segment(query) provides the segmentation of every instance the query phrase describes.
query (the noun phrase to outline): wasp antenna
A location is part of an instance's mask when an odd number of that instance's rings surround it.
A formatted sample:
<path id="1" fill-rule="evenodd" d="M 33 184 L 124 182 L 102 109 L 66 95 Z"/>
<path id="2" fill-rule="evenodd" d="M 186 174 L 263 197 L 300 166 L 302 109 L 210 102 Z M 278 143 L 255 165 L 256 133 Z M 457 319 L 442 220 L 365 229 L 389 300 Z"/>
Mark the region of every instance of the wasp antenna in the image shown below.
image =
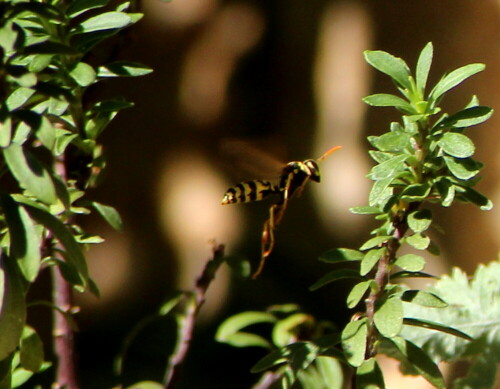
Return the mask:
<path id="1" fill-rule="evenodd" d="M 342 146 L 334 146 L 327 151 L 320 157 L 317 160 L 317 161 L 321 161 L 325 159 L 332 153 L 342 148 Z"/>

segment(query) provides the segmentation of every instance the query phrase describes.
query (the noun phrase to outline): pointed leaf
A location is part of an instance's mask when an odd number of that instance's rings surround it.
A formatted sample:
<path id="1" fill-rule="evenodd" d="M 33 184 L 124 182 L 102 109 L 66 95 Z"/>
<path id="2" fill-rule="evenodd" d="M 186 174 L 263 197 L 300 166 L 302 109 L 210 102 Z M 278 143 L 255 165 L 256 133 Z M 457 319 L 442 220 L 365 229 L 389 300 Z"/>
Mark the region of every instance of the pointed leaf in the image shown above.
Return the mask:
<path id="1" fill-rule="evenodd" d="M 473 189 L 468 187 L 460 187 L 460 193 L 456 194 L 458 195 L 462 201 L 467 201 L 480 207 L 481 210 L 489 210 L 493 208 L 493 203 L 486 197 L 480 193 Z"/>
<path id="2" fill-rule="evenodd" d="M 113 207 L 96 202 L 91 202 L 92 205 L 110 225 L 113 228 L 118 231 L 123 231 L 123 223 L 120 215 L 114 207 Z"/>
<path id="3" fill-rule="evenodd" d="M 408 318 L 404 318 L 403 324 L 408 325 L 415 326 L 438 331 L 452 335 L 470 341 L 474 340 L 472 337 L 465 333 L 456 329 L 442 324 L 427 320 L 423 319 Z M 418 305 L 423 305 L 422 303 Z"/>
<path id="4" fill-rule="evenodd" d="M 382 107 L 394 107 L 404 112 L 409 114 L 416 113 L 415 109 L 410 103 L 403 99 L 397 96 L 390 94 L 382 94 L 375 94 L 367 96 L 362 99 L 365 103 L 371 106 Z"/>
<path id="5" fill-rule="evenodd" d="M 90 18 L 86 20 L 79 24 L 78 29 L 78 33 L 85 33 L 101 31 L 106 30 L 110 30 L 119 29 L 127 26 L 132 24 L 132 20 L 130 16 L 125 13 L 121 12 L 106 12 Z"/>
<path id="6" fill-rule="evenodd" d="M 72 1 L 66 11 L 67 17 L 74 18 L 80 15 L 89 10 L 102 7 L 108 4 L 108 0 L 76 0 Z"/>
<path id="7" fill-rule="evenodd" d="M 352 309 L 353 308 L 359 303 L 370 287 L 370 286 L 373 281 L 371 280 L 366 280 L 368 281 L 363 281 L 355 285 L 352 289 L 347 298 L 347 304 L 348 308 Z"/>
<path id="8" fill-rule="evenodd" d="M 482 106 L 472 106 L 474 107 L 467 108 L 452 115 L 444 119 L 438 123 L 437 128 L 464 128 L 473 126 L 482 123 L 490 118 L 493 112 L 493 111 L 490 107 Z"/>
<path id="9" fill-rule="evenodd" d="M 368 332 L 366 319 L 361 319 L 356 321 L 352 321 L 348 323 L 342 332 L 341 339 L 342 347 L 348 362 L 355 367 L 361 366 L 364 360 L 366 348 L 367 334 Z"/>
<path id="10" fill-rule="evenodd" d="M 451 89 L 455 87 L 464 81 L 464 80 L 481 71 L 484 70 L 485 66 L 484 64 L 477 63 L 473 64 L 466 65 L 453 71 L 447 75 L 442 78 L 435 86 L 431 92 L 429 96 L 431 98 L 435 101 L 439 99 L 442 95 Z"/>
<path id="11" fill-rule="evenodd" d="M 370 239 L 363 244 L 360 248 L 360 250 L 365 250 L 380 246 L 392 238 L 391 236 L 377 236 L 375 237 Z"/>
<path id="12" fill-rule="evenodd" d="M 392 195 L 392 189 L 389 187 L 393 180 L 393 176 L 383 180 L 377 180 L 373 185 L 369 195 L 369 202 L 370 206 L 374 206 L 378 205 L 382 206 L 385 200 Z"/>
<path id="13" fill-rule="evenodd" d="M 417 304 L 422 306 L 438 308 L 443 308 L 448 306 L 448 304 L 438 296 L 434 294 L 425 291 L 417 290 L 408 290 L 403 293 L 401 299 L 406 302 Z"/>
<path id="14" fill-rule="evenodd" d="M 409 80 L 410 72 L 407 64 L 400 58 L 395 57 L 388 53 L 383 51 L 365 51 L 364 55 L 367 62 L 376 69 L 388 75 L 400 86 L 406 89 L 411 89 L 411 84 Z"/>
<path id="15" fill-rule="evenodd" d="M 322 277 L 312 285 L 309 289 L 310 291 L 314 291 L 325 285 L 343 278 L 361 278 L 360 274 L 356 270 L 350 269 L 340 269 L 328 273 Z"/>
<path id="16" fill-rule="evenodd" d="M 382 180 L 390 178 L 394 176 L 396 172 L 402 171 L 406 168 L 405 161 L 410 157 L 407 155 L 397 155 L 388 160 L 373 167 L 367 177 L 373 180 Z"/>
<path id="17" fill-rule="evenodd" d="M 367 252 L 361 262 L 360 269 L 360 275 L 363 276 L 367 275 L 374 267 L 382 256 L 385 254 L 386 250 L 385 248 L 380 248 L 378 249 L 372 249 Z"/>
<path id="18" fill-rule="evenodd" d="M 40 208 L 25 204 L 24 206 L 32 218 L 45 227 L 50 230 L 65 249 L 65 260 L 76 269 L 86 283 L 88 280 L 88 271 L 86 261 L 81 249 L 81 248 L 66 225 L 64 224 L 57 218 L 48 212 Z"/>
<path id="19" fill-rule="evenodd" d="M 97 77 L 135 77 L 150 74 L 153 70 L 146 66 L 138 63 L 123 61 L 118 61 L 99 67 Z"/>
<path id="20" fill-rule="evenodd" d="M 35 372 L 39 371 L 44 361 L 44 355 L 43 344 L 40 338 L 37 333 L 33 328 L 29 326 L 25 326 L 23 332 L 20 345 L 20 363 L 23 368 L 30 371 Z"/>
<path id="21" fill-rule="evenodd" d="M 432 42 L 428 42 L 424 48 L 421 52 L 416 66 L 416 84 L 418 91 L 424 95 L 424 93 L 430 69 L 432 63 L 433 53 L 433 47 Z"/>
<path id="22" fill-rule="evenodd" d="M 264 323 L 276 323 L 276 318 L 272 314 L 264 312 L 252 312 L 248 311 L 235 315 L 225 320 L 218 328 L 215 338 L 218 342 L 227 343 L 237 347 L 261 346 L 260 347 L 270 348 L 270 343 L 261 336 L 247 333 L 240 331 L 241 329 L 255 324 Z"/>
<path id="23" fill-rule="evenodd" d="M 37 159 L 16 143 L 12 143 L 9 147 L 3 150 L 4 155 L 8 166 L 20 185 L 41 201 L 47 204 L 54 204 L 57 202 L 56 189 L 49 172 L 39 163 Z"/>
<path id="24" fill-rule="evenodd" d="M 23 286 L 19 275 L 15 268 L 15 264 L 12 259 L 3 254 L 0 257 L 0 351 L 0 361 L 8 357 L 18 346 L 22 333 L 26 317 L 26 306 Z"/>
<path id="25" fill-rule="evenodd" d="M 406 340 L 399 337 L 390 339 L 408 362 L 421 375 L 436 388 L 441 389 L 445 389 L 445 385 L 444 380 L 440 371 L 436 364 L 431 360 L 427 354 L 414 344 Z"/>
<path id="26" fill-rule="evenodd" d="M 322 254 L 319 258 L 320 261 L 328 263 L 335 263 L 349 261 L 359 261 L 363 258 L 364 254 L 359 251 L 345 248 L 341 248 L 337 249 L 333 249 L 326 252 Z"/>
<path id="27" fill-rule="evenodd" d="M 40 251 L 41 243 L 41 233 L 37 229 L 35 225 L 24 208 L 20 207 L 9 195 L 4 194 L 0 196 L 1 203 L 9 231 L 10 243 L 10 256 L 18 261 L 21 271 L 28 282 L 32 282 L 37 276 L 40 269 L 41 261 L 41 255 Z"/>

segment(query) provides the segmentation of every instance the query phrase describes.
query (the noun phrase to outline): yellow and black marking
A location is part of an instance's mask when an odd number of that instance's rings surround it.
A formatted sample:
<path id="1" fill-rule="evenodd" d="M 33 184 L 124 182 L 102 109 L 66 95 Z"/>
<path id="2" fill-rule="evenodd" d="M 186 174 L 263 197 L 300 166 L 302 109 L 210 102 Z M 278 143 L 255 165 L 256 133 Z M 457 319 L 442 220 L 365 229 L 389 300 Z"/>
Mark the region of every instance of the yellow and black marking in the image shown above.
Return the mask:
<path id="1" fill-rule="evenodd" d="M 290 162 L 283 168 L 279 178 L 278 184 L 274 185 L 268 181 L 260 180 L 244 181 L 228 189 L 223 197 L 222 204 L 246 203 L 263 200 L 272 194 L 280 195 L 278 201 L 270 207 L 269 214 L 269 218 L 265 221 L 262 234 L 261 261 L 257 270 L 252 277 L 254 279 L 259 275 L 263 268 L 265 261 L 272 251 L 274 247 L 274 232 L 277 226 L 281 221 L 287 206 L 289 200 L 296 192 L 299 197 L 308 180 L 320 183 L 320 173 L 318 162 L 324 159 L 333 152 L 342 147 L 336 145 L 316 160 L 310 159 L 303 161 L 296 161 Z"/>
<path id="2" fill-rule="evenodd" d="M 223 198 L 222 203 L 223 205 L 228 204 L 245 203 L 263 200 L 271 194 L 280 192 L 278 188 L 269 181 L 259 180 L 243 181 L 227 190 Z"/>

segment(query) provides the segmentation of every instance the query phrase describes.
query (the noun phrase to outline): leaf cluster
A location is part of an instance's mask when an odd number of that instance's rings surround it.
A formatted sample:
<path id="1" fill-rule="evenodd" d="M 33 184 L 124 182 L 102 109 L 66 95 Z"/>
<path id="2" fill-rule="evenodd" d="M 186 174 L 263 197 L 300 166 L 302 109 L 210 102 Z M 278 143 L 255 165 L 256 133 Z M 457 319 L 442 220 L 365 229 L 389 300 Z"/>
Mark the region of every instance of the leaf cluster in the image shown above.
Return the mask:
<path id="1" fill-rule="evenodd" d="M 85 215 L 96 209 L 114 228 L 121 228 L 121 220 L 114 208 L 84 199 L 85 190 L 96 183 L 100 172 L 106 165 L 97 139 L 119 111 L 132 105 L 122 98 L 96 102 L 90 105 L 85 100 L 88 89 L 110 77 L 140 76 L 151 72 L 146 66 L 128 62 L 115 62 L 94 66 L 86 61 L 90 50 L 107 39 L 140 20 L 141 14 L 127 12 L 129 3 L 120 4 L 113 10 L 108 10 L 108 0 L 79 0 L 71 1 L 53 0 L 42 2 L 12 0 L 0 2 L 0 146 L 2 154 L 0 161 L 0 176 L 4 189 L 9 181 L 16 184 L 13 190 L 0 192 L 0 333 L 0 381 L 3 387 L 18 386 L 33 374 L 47 368 L 40 340 L 34 329 L 26 325 L 26 294 L 29 287 L 45 267 L 57 266 L 68 283 L 81 292 L 87 289 L 96 295 L 99 291 L 89 275 L 83 249 L 86 245 L 103 241 L 100 237 L 88 235 L 75 222 L 75 215 Z"/>

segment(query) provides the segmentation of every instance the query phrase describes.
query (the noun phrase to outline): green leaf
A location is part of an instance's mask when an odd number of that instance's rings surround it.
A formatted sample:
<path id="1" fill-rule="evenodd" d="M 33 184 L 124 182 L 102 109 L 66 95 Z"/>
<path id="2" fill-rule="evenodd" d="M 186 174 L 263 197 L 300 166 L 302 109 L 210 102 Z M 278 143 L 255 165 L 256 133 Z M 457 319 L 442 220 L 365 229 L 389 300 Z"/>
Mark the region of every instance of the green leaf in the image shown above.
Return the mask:
<path id="1" fill-rule="evenodd" d="M 78 272 L 84 282 L 88 282 L 88 271 L 86 262 L 80 246 L 76 241 L 69 228 L 56 217 L 51 214 L 47 211 L 37 207 L 27 204 L 23 205 L 33 219 L 34 219 L 52 232 L 55 237 L 61 243 L 65 250 L 64 255 L 68 265 L 73 266 Z"/>
<path id="2" fill-rule="evenodd" d="M 401 300 L 396 297 L 390 297 L 382 302 L 376 309 L 374 316 L 374 323 L 380 333 L 387 338 L 392 338 L 398 335 L 401 330 L 403 322 L 403 305 Z"/>
<path id="3" fill-rule="evenodd" d="M 274 345 L 281 347 L 285 346 L 294 340 L 297 332 L 297 328 L 302 325 L 309 323 L 310 325 L 312 318 L 310 315 L 302 313 L 295 313 L 279 321 L 274 325 L 272 333 L 272 337 Z"/>
<path id="4" fill-rule="evenodd" d="M 345 248 L 335 249 L 329 250 L 321 255 L 319 258 L 320 261 L 328 263 L 335 263 L 349 261 L 359 261 L 363 259 L 364 254 L 359 251 Z"/>
<path id="5" fill-rule="evenodd" d="M 473 338 L 467 334 L 454 328 L 446 326 L 442 324 L 427 320 L 422 319 L 408 318 L 403 319 L 403 324 L 406 325 L 414 326 L 432 330 L 438 331 L 464 339 L 468 341 L 473 341 Z M 422 304 L 418 305 L 427 306 Z"/>
<path id="6" fill-rule="evenodd" d="M 41 262 L 41 256 L 40 249 L 42 240 L 41 235 L 41 231 L 38 230 L 26 211 L 21 207 L 8 195 L 5 194 L 0 196 L 0 201 L 2 206 L 9 231 L 10 243 L 10 253 L 11 257 L 17 260 L 22 273 L 28 282 L 33 282 L 39 273 Z"/>
<path id="7" fill-rule="evenodd" d="M 359 207 L 354 207 L 350 208 L 350 212 L 354 214 L 369 215 L 374 214 L 378 214 L 380 213 L 380 209 L 378 207 L 368 206 L 357 206 Z"/>
<path id="8" fill-rule="evenodd" d="M 435 127 L 440 128 L 465 128 L 480 124 L 489 119 L 494 111 L 490 107 L 482 106 L 472 106 L 474 107 L 467 108 L 445 118 L 438 123 Z"/>
<path id="9" fill-rule="evenodd" d="M 22 333 L 26 317 L 26 307 L 24 290 L 20 276 L 16 270 L 13 260 L 3 253 L 0 257 L 0 351 L 0 361 L 8 357 L 18 346 Z"/>
<path id="10" fill-rule="evenodd" d="M 366 280 L 368 281 L 363 281 L 355 285 L 347 297 L 347 304 L 348 308 L 352 309 L 353 308 L 359 303 L 370 287 L 371 283 L 372 285 L 373 280 Z"/>
<path id="11" fill-rule="evenodd" d="M 426 199 L 429 194 L 431 189 L 427 183 L 421 184 L 412 184 L 405 187 L 401 194 L 401 199 L 408 201 L 422 201 Z"/>
<path id="12" fill-rule="evenodd" d="M 362 99 L 365 103 L 371 106 L 382 107 L 394 107 L 406 113 L 411 114 L 416 113 L 416 112 L 413 106 L 405 100 L 397 96 L 390 94 L 382 94 L 375 94 L 367 96 Z"/>
<path id="13" fill-rule="evenodd" d="M 115 230 L 119 231 L 123 231 L 123 223 L 119 213 L 118 213 L 114 207 L 106 205 L 96 202 L 92 202 L 91 204 L 101 215 Z"/>
<path id="14" fill-rule="evenodd" d="M 148 67 L 138 63 L 123 61 L 117 61 L 112 63 L 99 67 L 97 75 L 100 77 L 132 77 L 143 76 L 149 74 L 154 70 Z"/>
<path id="15" fill-rule="evenodd" d="M 364 361 L 356 370 L 356 387 L 366 389 L 385 389 L 385 385 L 382 372 L 375 358 L 371 358 Z"/>
<path id="16" fill-rule="evenodd" d="M 361 260 L 360 269 L 360 275 L 363 276 L 367 275 L 374 267 L 382 256 L 385 254 L 386 250 L 385 248 L 380 248 L 378 249 L 372 249 L 367 252 L 364 256 L 362 262 Z"/>
<path id="17" fill-rule="evenodd" d="M 276 365 L 286 362 L 286 356 L 282 350 L 276 350 L 261 358 L 251 369 L 251 373 L 258 373 L 267 370 Z"/>
<path id="18" fill-rule="evenodd" d="M 108 4 L 108 0 L 73 0 L 70 4 L 66 11 L 67 17 L 74 18 L 80 15 L 89 10 L 102 7 Z"/>
<path id="19" fill-rule="evenodd" d="M 3 149 L 5 159 L 12 173 L 21 186 L 41 201 L 47 204 L 55 204 L 57 200 L 55 185 L 47 169 L 42 166 L 35 157 L 30 154 L 21 146 L 13 142 L 8 148 Z"/>
<path id="20" fill-rule="evenodd" d="M 96 78 L 96 73 L 93 67 L 83 62 L 78 62 L 69 73 L 72 78 L 77 82 L 77 84 L 83 87 L 86 87 L 90 85 L 95 82 Z"/>
<path id="21" fill-rule="evenodd" d="M 448 154 L 454 157 L 461 158 L 466 158 L 474 155 L 475 147 L 472 141 L 466 136 L 462 134 L 458 133 L 453 133 L 449 132 L 444 134 L 440 140 L 438 141 L 438 145 Z"/>
<path id="22" fill-rule="evenodd" d="M 90 18 L 86 20 L 79 24 L 77 32 L 80 33 L 87 33 L 100 31 L 105 30 L 111 30 L 120 29 L 132 24 L 132 20 L 128 14 L 121 12 L 106 12 Z"/>
<path id="23" fill-rule="evenodd" d="M 361 251 L 365 250 L 380 246 L 392 238 L 393 237 L 389 236 L 383 235 L 385 236 L 377 236 L 366 241 L 360 248 Z"/>
<path id="24" fill-rule="evenodd" d="M 369 202 L 370 206 L 374 206 L 378 205 L 382 206 L 387 199 L 392 195 L 392 188 L 389 187 L 393 180 L 393 176 L 383 180 L 377 180 L 373 185 L 371 190 L 369 194 Z"/>
<path id="25" fill-rule="evenodd" d="M 20 360 L 21 366 L 25 369 L 30 371 L 35 372 L 39 371 L 44 361 L 44 355 L 43 344 L 40 338 L 37 333 L 33 328 L 29 326 L 25 326 L 23 330 L 22 336 L 20 344 Z"/>
<path id="26" fill-rule="evenodd" d="M 410 71 L 405 61 L 400 58 L 395 57 L 388 53 L 383 51 L 365 51 L 364 53 L 365 59 L 371 66 L 391 77 L 397 84 L 405 89 L 411 89 L 411 84 L 409 79 L 410 75 Z"/>
<path id="27" fill-rule="evenodd" d="M 323 356 L 318 356 L 315 361 L 319 374 L 322 379 L 325 388 L 332 389 L 343 389 L 343 372 L 341 363 L 337 359 L 329 357 Z"/>
<path id="28" fill-rule="evenodd" d="M 3 148 L 7 147 L 10 145 L 12 136 L 12 120 L 10 116 L 8 116 L 3 112 L 1 113 L 0 114 L 1 115 L 0 122 L 0 147 Z"/>
<path id="29" fill-rule="evenodd" d="M 361 319 L 356 321 L 352 321 L 347 324 L 342 332 L 341 339 L 342 347 L 347 360 L 352 366 L 357 367 L 361 366 L 363 364 L 365 355 L 367 338 L 368 328 L 366 319 Z"/>
<path id="30" fill-rule="evenodd" d="M 430 244 L 430 239 L 426 236 L 422 234 L 418 233 L 419 234 L 414 234 L 409 236 L 406 238 L 406 242 L 411 246 L 419 250 L 424 250 L 428 248 Z"/>
<path id="31" fill-rule="evenodd" d="M 407 149 L 411 149 L 411 136 L 407 133 L 400 131 L 393 131 L 384 134 L 378 137 L 374 137 L 373 141 L 371 143 L 381 151 L 388 152 L 401 152 Z"/>
<path id="32" fill-rule="evenodd" d="M 264 312 L 252 312 L 248 311 L 235 315 L 225 320 L 218 328 L 215 338 L 218 342 L 227 343 L 237 347 L 246 347 L 255 346 L 259 347 L 270 348 L 271 346 L 269 342 L 261 336 L 239 331 L 243 328 L 260 323 L 276 323 L 276 318 L 272 314 Z"/>
<path id="33" fill-rule="evenodd" d="M 422 209 L 411 213 L 408 217 L 408 226 L 416 233 L 424 232 L 429 228 L 432 222 L 432 212 L 428 209 Z"/>
<path id="34" fill-rule="evenodd" d="M 420 290 L 408 290 L 403 292 L 401 299 L 406 302 L 412 303 L 428 307 L 441 308 L 447 307 L 449 305 L 445 301 L 435 294 Z"/>
<path id="35" fill-rule="evenodd" d="M 360 274 L 356 270 L 350 269 L 339 269 L 328 273 L 322 277 L 312 285 L 309 289 L 310 291 L 314 291 L 332 282 L 345 278 L 361 278 Z"/>
<path id="36" fill-rule="evenodd" d="M 446 177 L 442 177 L 435 182 L 435 186 L 441 197 L 441 204 L 445 207 L 449 207 L 452 203 L 455 197 L 455 187 L 453 183 Z"/>
<path id="37" fill-rule="evenodd" d="M 417 272 L 401 271 L 395 273 L 391 275 L 390 279 L 401 278 L 411 278 L 415 277 L 422 278 L 439 278 L 435 276 L 427 273 L 421 272 Z"/>
<path id="38" fill-rule="evenodd" d="M 424 96 L 425 89 L 427 82 L 428 76 L 432 62 L 433 56 L 433 47 L 432 42 L 428 42 L 424 48 L 421 52 L 416 66 L 416 85 L 419 92 Z"/>
<path id="39" fill-rule="evenodd" d="M 470 158 L 456 158 L 445 156 L 443 158 L 447 167 L 453 175 L 457 178 L 461 180 L 468 180 L 476 176 L 479 172 L 483 165 Z"/>
<path id="40" fill-rule="evenodd" d="M 484 70 L 485 66 L 484 64 L 477 63 L 473 64 L 466 65 L 453 71 L 447 75 L 442 78 L 435 86 L 431 92 L 429 96 L 432 100 L 436 101 L 445 93 L 458 85 L 464 81 L 464 80 L 481 71 Z"/>
<path id="41" fill-rule="evenodd" d="M 456 185 L 457 189 L 457 193 L 459 189 L 461 191 L 457 195 L 462 201 L 466 201 L 479 206 L 481 210 L 491 210 L 493 207 L 493 203 L 486 197 L 480 193 L 473 189 L 468 187 L 457 187 Z"/>
<path id="42" fill-rule="evenodd" d="M 436 364 L 431 360 L 425 352 L 420 348 L 411 342 L 399 337 L 390 339 L 400 352 L 405 360 L 423 377 L 436 388 L 441 389 L 445 389 L 445 385 L 444 380 L 440 371 Z"/>
<path id="43" fill-rule="evenodd" d="M 406 254 L 397 258 L 394 264 L 402 269 L 406 271 L 415 272 L 420 272 L 425 266 L 426 262 L 424 258 L 418 255 L 412 254 Z"/>
<path id="44" fill-rule="evenodd" d="M 390 159 L 377 165 L 373 167 L 367 177 L 373 180 L 382 180 L 392 178 L 395 176 L 395 173 L 403 170 L 407 167 L 404 162 L 409 158 L 409 155 L 396 155 Z"/>
<path id="45" fill-rule="evenodd" d="M 30 98 L 36 92 L 32 88 L 21 87 L 15 89 L 8 97 L 5 101 L 5 105 L 9 111 L 13 111 L 23 106 Z"/>

